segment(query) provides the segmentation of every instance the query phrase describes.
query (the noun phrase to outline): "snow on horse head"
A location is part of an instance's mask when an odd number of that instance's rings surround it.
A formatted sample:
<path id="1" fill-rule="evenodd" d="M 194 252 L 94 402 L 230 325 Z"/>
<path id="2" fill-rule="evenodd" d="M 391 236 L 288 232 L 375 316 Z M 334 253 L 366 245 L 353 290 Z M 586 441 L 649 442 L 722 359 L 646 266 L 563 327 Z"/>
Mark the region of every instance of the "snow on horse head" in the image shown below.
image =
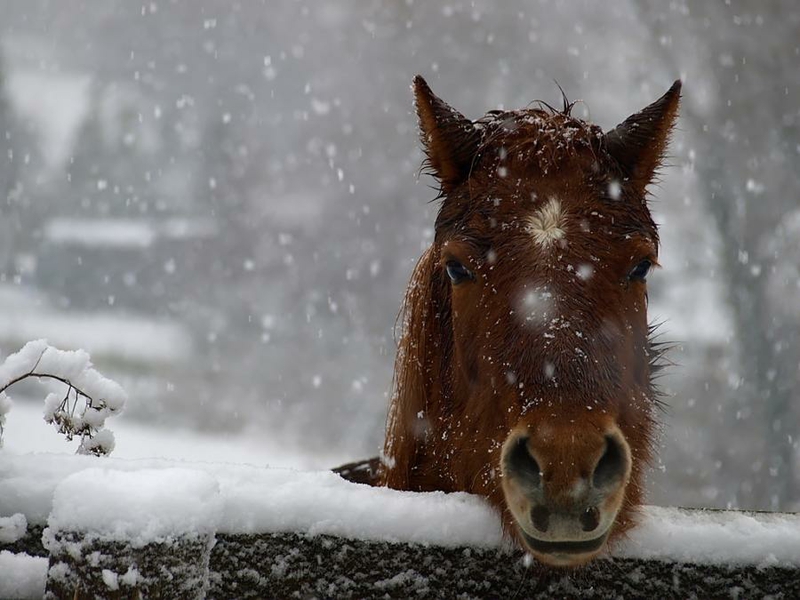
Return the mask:
<path id="1" fill-rule="evenodd" d="M 427 167 L 439 183 L 441 204 L 435 224 L 434 242 L 418 262 L 406 293 L 395 376 L 379 482 L 395 489 L 461 491 L 483 495 L 500 511 L 506 531 L 543 563 L 566 566 L 583 565 L 635 524 L 636 509 L 643 500 L 643 474 L 653 453 L 658 395 L 652 381 L 660 353 L 647 322 L 647 274 L 657 264 L 658 232 L 647 204 L 647 189 L 661 164 L 678 108 L 681 82 L 676 82 L 662 98 L 608 132 L 570 115 L 572 104 L 559 111 L 545 105 L 513 111 L 492 111 L 473 123 L 436 96 L 419 75 L 413 85 Z"/>

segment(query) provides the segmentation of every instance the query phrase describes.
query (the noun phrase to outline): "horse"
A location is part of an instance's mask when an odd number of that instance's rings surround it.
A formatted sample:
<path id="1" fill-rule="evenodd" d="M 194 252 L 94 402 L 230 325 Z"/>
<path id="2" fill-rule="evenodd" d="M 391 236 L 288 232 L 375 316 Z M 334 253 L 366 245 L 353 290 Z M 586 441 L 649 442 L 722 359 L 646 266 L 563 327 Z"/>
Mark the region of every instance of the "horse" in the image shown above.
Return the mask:
<path id="1" fill-rule="evenodd" d="M 400 490 L 462 492 L 482 495 L 500 514 L 505 533 L 543 565 L 573 568 L 588 563 L 637 524 L 637 509 L 643 502 L 643 477 L 653 456 L 661 399 L 653 378 L 662 365 L 663 345 L 656 342 L 647 318 L 647 276 L 658 264 L 659 233 L 648 206 L 649 188 L 661 168 L 680 104 L 681 82 L 677 80 L 662 97 L 609 131 L 571 115 L 575 102 L 558 110 L 543 102 L 520 110 L 493 110 L 473 122 L 435 95 L 421 75 L 412 84 L 426 169 L 438 183 L 440 205 L 432 242 L 414 269 L 400 312 L 401 332 L 381 460 L 342 468 L 352 479 Z"/>

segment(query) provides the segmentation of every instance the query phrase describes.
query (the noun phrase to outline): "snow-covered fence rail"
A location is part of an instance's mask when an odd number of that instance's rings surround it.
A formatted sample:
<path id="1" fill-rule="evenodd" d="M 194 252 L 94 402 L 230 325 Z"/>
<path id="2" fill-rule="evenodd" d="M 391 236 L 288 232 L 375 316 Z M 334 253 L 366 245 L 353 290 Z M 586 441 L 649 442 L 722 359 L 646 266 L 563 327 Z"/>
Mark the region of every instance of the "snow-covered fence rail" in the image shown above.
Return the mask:
<path id="1" fill-rule="evenodd" d="M 0 523 L 0 597 L 41 597 L 46 585 L 49 597 L 138 597 L 276 598 L 299 597 L 335 598 L 628 597 L 800 597 L 800 515 L 646 508 L 642 526 L 610 556 L 574 573 L 543 571 L 503 542 L 497 518 L 479 498 L 461 494 L 412 494 L 351 484 L 328 472 L 310 473 L 236 465 L 168 462 L 163 460 L 129 461 L 86 456 L 36 455 L 23 457 L 0 452 L 0 517 L 8 517 Z"/>

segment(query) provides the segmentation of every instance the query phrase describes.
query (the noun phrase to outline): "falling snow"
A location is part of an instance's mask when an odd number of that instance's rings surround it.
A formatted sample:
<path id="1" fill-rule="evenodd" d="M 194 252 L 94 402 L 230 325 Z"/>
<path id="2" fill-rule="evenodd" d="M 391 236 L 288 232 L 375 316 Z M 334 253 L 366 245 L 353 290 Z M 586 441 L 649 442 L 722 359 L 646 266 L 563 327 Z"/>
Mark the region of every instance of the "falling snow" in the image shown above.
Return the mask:
<path id="1" fill-rule="evenodd" d="M 129 396 L 116 446 L 207 458 L 222 453 L 233 461 L 263 464 L 293 456 L 324 463 L 374 456 L 381 447 L 395 351 L 396 317 L 413 265 L 435 237 L 436 183 L 425 175 L 409 90 L 412 75 L 420 71 L 443 97 L 475 120 L 488 108 L 534 107 L 536 98 L 561 108 L 559 84 L 574 103 L 571 114 L 607 129 L 657 96 L 677 77 L 685 81 L 681 115 L 650 203 L 660 230 L 659 265 L 648 279 L 648 312 L 675 363 L 660 380 L 668 407 L 648 491 L 653 504 L 800 510 L 800 312 L 800 232 L 797 99 L 800 95 L 799 18 L 796 3 L 636 3 L 626 0 L 581 5 L 548 2 L 348 3 L 240 3 L 223 11 L 213 2 L 104 3 L 103 10 L 41 0 L 7 0 L 0 30 L 0 215 L 0 363 L 32 340 L 46 338 L 59 349 L 90 352 L 97 369 L 122 384 Z M 7 453 L 54 450 L 44 428 L 41 438 L 26 433 L 41 416 L 47 394 L 33 384 L 0 393 L 0 420 Z M 562 301 L 540 282 L 513 271 L 524 290 L 512 300 L 515 319 L 543 331 L 543 344 L 583 332 L 551 327 Z M 533 223 L 531 252 L 571 243 L 591 227 L 600 236 L 610 218 L 600 213 L 563 219 L 551 211 Z M 568 270 L 576 289 L 610 286 L 600 249 L 552 267 Z M 597 184 L 604 202 L 625 202 L 625 178 Z M 486 265 L 498 273 L 516 260 L 497 247 L 486 251 Z M 0 536 L 14 531 L 11 514 L 1 513 Z M 523 386 L 514 372 L 501 371 L 509 384 Z M 511 186 L 508 168 L 496 178 Z M 0 553 L 0 569 L 13 560 Z"/>

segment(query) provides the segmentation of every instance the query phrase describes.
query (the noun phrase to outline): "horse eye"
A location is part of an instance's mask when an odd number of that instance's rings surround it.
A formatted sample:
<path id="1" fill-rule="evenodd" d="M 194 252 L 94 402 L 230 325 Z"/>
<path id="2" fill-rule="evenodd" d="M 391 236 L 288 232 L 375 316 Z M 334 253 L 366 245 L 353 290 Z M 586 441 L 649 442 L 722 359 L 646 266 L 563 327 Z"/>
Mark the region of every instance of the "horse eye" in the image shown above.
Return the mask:
<path id="1" fill-rule="evenodd" d="M 472 272 L 459 262 L 455 260 L 449 260 L 446 264 L 446 270 L 449 277 L 454 285 L 459 284 L 467 280 L 473 279 L 473 275 Z"/>
<path id="2" fill-rule="evenodd" d="M 636 265 L 630 272 L 627 278 L 632 281 L 636 281 L 645 282 L 648 274 L 652 266 L 652 262 L 647 258 Z"/>

